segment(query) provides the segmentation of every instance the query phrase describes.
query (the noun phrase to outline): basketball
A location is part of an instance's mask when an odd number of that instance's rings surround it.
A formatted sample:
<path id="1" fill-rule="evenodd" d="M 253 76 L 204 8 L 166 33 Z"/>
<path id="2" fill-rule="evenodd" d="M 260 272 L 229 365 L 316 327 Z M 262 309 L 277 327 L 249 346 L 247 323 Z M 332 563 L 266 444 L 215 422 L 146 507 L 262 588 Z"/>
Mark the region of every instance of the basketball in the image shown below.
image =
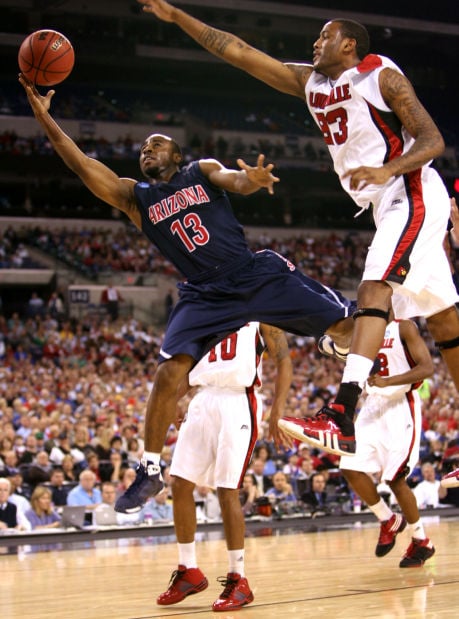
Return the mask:
<path id="1" fill-rule="evenodd" d="M 59 83 L 66 79 L 73 69 L 75 57 L 72 45 L 64 35 L 54 30 L 40 30 L 32 33 L 24 40 L 19 49 L 18 60 L 20 69 L 26 78 L 36 85 L 45 86 L 51 86 Z"/>

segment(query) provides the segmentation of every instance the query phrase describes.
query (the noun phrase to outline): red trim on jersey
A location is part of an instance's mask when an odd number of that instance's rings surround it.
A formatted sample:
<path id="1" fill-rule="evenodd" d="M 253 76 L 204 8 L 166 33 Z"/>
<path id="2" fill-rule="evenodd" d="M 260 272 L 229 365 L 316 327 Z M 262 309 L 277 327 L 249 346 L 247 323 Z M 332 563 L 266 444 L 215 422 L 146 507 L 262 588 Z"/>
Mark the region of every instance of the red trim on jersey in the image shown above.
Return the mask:
<path id="1" fill-rule="evenodd" d="M 391 128 L 383 119 L 376 107 L 371 104 L 367 101 L 370 115 L 377 128 L 380 132 L 384 140 L 388 146 L 388 151 L 384 159 L 384 163 L 402 155 L 403 151 L 403 142 L 401 136 L 396 134 Z"/>
<path id="2" fill-rule="evenodd" d="M 421 168 L 404 175 L 405 186 L 410 206 L 410 211 L 407 223 L 400 237 L 390 262 L 382 278 L 384 280 L 389 279 L 402 283 L 408 273 L 410 267 L 409 258 L 412 247 L 416 240 L 425 218 L 425 206 L 422 193 Z M 372 119 L 386 142 L 388 149 L 384 162 L 390 161 L 402 155 L 403 151 L 403 142 L 401 137 L 395 133 L 383 119 L 376 108 L 367 102 Z"/>
<path id="3" fill-rule="evenodd" d="M 395 480 L 401 475 L 406 475 L 410 472 L 408 468 L 408 464 L 413 448 L 414 442 L 415 444 L 416 430 L 417 430 L 415 420 L 415 401 L 413 393 L 410 391 L 405 394 L 409 407 L 411 415 L 413 426 L 410 445 L 408 451 L 407 456 L 398 469 L 395 475 L 391 481 Z"/>
<path id="4" fill-rule="evenodd" d="M 374 54 L 367 54 L 364 58 L 357 66 L 358 73 L 363 73 L 371 71 L 383 65 L 382 59 L 378 55 Z"/>
<path id="5" fill-rule="evenodd" d="M 243 479 L 251 459 L 252 455 L 258 436 L 258 427 L 257 420 L 258 402 L 256 396 L 254 387 L 252 386 L 246 388 L 246 392 L 250 414 L 251 422 L 251 438 L 239 480 L 238 487 L 242 487 Z"/>

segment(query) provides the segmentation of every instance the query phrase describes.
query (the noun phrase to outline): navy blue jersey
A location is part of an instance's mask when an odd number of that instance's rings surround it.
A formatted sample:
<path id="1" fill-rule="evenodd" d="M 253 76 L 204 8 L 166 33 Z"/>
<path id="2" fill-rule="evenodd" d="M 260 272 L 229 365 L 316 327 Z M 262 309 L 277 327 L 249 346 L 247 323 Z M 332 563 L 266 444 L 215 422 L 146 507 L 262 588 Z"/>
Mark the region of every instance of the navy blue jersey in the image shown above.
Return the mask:
<path id="1" fill-rule="evenodd" d="M 142 219 L 142 231 L 169 261 L 188 279 L 214 272 L 251 254 L 248 248 L 242 227 L 235 217 L 229 200 L 225 191 L 212 185 L 201 171 L 199 162 L 195 161 L 178 171 L 169 181 L 152 184 L 145 182 L 138 182 L 134 188 L 137 203 Z"/>

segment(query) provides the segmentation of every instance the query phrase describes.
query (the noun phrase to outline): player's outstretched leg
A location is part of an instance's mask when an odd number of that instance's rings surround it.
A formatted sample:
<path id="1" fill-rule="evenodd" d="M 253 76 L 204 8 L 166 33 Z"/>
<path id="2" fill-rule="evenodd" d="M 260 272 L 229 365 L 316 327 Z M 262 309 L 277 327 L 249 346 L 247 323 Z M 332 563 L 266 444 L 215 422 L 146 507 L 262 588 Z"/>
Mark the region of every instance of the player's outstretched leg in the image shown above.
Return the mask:
<path id="1" fill-rule="evenodd" d="M 115 504 L 115 511 L 129 514 L 139 512 L 149 498 L 157 494 L 163 489 L 164 485 L 160 467 L 142 458 L 136 470 L 137 473 L 136 478 L 123 495 L 118 498 Z"/>

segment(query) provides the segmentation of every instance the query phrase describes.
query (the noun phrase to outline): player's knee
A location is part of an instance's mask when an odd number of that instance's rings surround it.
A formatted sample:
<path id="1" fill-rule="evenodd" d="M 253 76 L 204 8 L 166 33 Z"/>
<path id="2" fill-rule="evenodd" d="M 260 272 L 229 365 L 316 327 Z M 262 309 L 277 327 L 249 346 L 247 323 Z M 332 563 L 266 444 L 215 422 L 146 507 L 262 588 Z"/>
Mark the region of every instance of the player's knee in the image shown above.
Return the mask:
<path id="1" fill-rule="evenodd" d="M 389 320 L 390 310 L 384 310 L 379 308 L 369 307 L 361 307 L 354 312 L 353 316 L 354 320 L 355 320 L 361 317 L 375 317 L 383 319 L 386 323 L 390 321 Z"/>
<path id="2" fill-rule="evenodd" d="M 459 347 L 459 336 L 446 340 L 440 341 L 435 341 L 435 344 L 437 348 L 441 351 Z"/>

